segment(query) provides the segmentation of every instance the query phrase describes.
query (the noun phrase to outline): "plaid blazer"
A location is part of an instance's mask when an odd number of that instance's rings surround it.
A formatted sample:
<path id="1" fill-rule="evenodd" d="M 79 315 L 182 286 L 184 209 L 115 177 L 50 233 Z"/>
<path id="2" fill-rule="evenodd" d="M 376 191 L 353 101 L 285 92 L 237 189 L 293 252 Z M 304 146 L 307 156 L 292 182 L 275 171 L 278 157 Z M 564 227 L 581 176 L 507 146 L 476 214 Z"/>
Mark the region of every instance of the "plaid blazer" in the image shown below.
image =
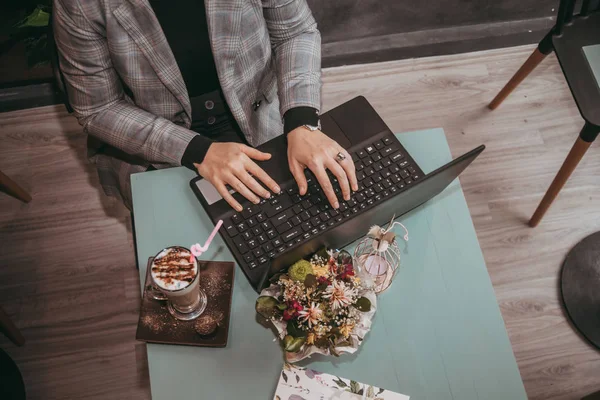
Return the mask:
<path id="1" fill-rule="evenodd" d="M 186 87 L 172 52 L 158 21 L 147 0 L 54 0 L 53 24 L 60 65 L 64 78 L 70 103 L 78 120 L 88 135 L 88 156 L 98 169 L 101 182 L 106 194 L 120 197 L 131 208 L 130 174 L 147 170 L 150 164 L 159 169 L 180 165 L 181 158 L 189 142 L 197 133 L 190 131 L 191 107 Z M 220 84 L 228 105 L 250 144 L 255 146 L 283 133 L 282 115 L 292 107 L 307 106 L 320 109 L 321 71 L 321 37 L 306 0 L 205 0 L 210 40 Z M 261 100 L 261 106 L 254 110 L 253 103 Z"/>

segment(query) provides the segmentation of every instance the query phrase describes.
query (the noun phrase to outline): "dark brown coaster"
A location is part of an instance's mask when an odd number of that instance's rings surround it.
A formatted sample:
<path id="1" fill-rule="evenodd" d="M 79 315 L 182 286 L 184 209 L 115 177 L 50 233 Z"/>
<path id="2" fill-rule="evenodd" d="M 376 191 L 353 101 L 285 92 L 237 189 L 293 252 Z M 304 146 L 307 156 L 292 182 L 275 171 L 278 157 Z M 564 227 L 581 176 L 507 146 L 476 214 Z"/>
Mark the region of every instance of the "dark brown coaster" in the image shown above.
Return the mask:
<path id="1" fill-rule="evenodd" d="M 562 268 L 561 290 L 565 307 L 575 327 L 594 345 L 600 349 L 600 231 L 585 238 L 574 247 L 568 254 Z"/>
<path id="2" fill-rule="evenodd" d="M 183 321 L 175 319 L 168 311 L 166 301 L 154 300 L 153 291 L 151 286 L 150 267 L 147 268 L 145 284 L 136 336 L 137 340 L 154 343 L 214 347 L 223 347 L 227 345 L 234 275 L 234 262 L 213 262 L 199 261 L 200 275 L 199 287 L 204 290 L 207 296 L 207 303 L 206 310 L 198 319 L 190 321 Z M 197 331 L 195 323 L 200 319 L 205 320 L 209 319 L 217 324 L 216 330 L 208 335 L 200 335 Z M 152 258 L 147 262 L 150 266 Z"/>

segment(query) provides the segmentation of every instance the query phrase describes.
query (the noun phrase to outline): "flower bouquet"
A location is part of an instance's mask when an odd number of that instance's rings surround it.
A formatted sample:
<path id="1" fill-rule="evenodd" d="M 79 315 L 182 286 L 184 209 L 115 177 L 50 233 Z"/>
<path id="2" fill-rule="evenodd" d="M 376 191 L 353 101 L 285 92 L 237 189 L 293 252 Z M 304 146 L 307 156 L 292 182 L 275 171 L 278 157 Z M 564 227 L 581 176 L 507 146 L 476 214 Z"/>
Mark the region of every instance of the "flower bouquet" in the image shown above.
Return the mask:
<path id="1" fill-rule="evenodd" d="M 376 298 L 370 278 L 354 267 L 350 254 L 344 251 L 335 253 L 322 250 L 309 260 L 301 260 L 292 265 L 286 273 L 273 277 L 271 286 L 263 290 L 256 303 L 256 311 L 270 321 L 276 329 L 282 342 L 287 362 L 297 362 L 315 353 L 338 356 L 343 353 L 354 353 L 370 329 L 371 321 L 376 309 Z"/>

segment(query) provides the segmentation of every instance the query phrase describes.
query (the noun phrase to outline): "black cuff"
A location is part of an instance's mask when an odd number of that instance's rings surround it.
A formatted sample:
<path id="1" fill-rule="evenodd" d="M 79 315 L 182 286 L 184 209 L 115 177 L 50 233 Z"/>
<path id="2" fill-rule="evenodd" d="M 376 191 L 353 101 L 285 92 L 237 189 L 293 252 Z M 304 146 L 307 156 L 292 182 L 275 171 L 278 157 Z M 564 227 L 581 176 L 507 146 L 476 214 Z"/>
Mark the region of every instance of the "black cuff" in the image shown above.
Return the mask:
<path id="1" fill-rule="evenodd" d="M 284 134 L 288 135 L 287 134 L 296 128 L 305 125 L 317 126 L 319 118 L 318 110 L 314 108 L 310 107 L 297 107 L 289 110 L 284 114 Z"/>
<path id="2" fill-rule="evenodd" d="M 210 146 L 213 142 L 209 139 L 201 135 L 197 135 L 190 141 L 182 157 L 181 162 L 182 165 L 196 172 L 196 169 L 193 163 L 202 163 L 208 151 Z"/>

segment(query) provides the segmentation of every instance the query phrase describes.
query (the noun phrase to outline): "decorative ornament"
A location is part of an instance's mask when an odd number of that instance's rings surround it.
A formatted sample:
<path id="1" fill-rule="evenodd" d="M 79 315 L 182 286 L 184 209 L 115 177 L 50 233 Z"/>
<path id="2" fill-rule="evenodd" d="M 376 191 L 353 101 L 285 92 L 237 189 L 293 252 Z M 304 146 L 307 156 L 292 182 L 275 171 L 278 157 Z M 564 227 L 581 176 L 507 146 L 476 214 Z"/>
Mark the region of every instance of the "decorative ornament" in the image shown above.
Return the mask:
<path id="1" fill-rule="evenodd" d="M 354 254 L 354 257 L 359 267 L 372 277 L 374 284 L 374 290 L 378 294 L 384 291 L 390 286 L 395 275 L 400 265 L 400 251 L 396 237 L 396 233 L 391 230 L 398 224 L 404 229 L 405 233 L 403 239 L 408 242 L 408 231 L 404 225 L 398 222 L 394 222 L 394 216 L 386 229 L 379 226 L 375 225 L 370 228 L 366 237 L 357 244 Z"/>

